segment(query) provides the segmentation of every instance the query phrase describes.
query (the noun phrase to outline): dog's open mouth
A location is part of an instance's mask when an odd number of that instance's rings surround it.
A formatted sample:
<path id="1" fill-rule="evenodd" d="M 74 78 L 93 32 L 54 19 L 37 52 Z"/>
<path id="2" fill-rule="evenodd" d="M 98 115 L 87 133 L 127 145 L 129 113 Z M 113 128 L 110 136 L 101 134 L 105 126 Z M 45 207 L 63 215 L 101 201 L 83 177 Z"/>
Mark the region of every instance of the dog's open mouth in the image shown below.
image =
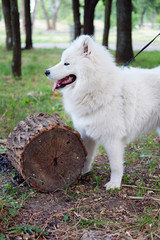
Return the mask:
<path id="1" fill-rule="evenodd" d="M 72 74 L 68 76 L 67 76 L 64 78 L 55 82 L 52 90 L 53 90 L 54 93 L 55 89 L 58 89 L 63 88 L 67 85 L 71 84 L 72 83 L 76 80 L 76 76 Z"/>

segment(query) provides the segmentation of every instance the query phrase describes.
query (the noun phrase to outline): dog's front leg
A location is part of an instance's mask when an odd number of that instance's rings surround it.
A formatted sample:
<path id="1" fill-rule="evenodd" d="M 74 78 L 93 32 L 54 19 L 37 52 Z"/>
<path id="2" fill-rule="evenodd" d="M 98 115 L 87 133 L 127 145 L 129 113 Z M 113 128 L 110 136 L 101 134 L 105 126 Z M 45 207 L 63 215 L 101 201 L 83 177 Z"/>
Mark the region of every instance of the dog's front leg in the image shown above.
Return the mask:
<path id="1" fill-rule="evenodd" d="M 107 152 L 109 158 L 111 171 L 111 175 L 110 180 L 109 182 L 105 184 L 106 190 L 118 188 L 118 189 L 120 188 L 123 175 L 123 159 L 124 149 L 124 145 L 122 141 L 114 141 L 107 144 L 106 144 L 105 148 Z"/>
<path id="2" fill-rule="evenodd" d="M 83 135 L 82 138 L 86 147 L 88 154 L 86 160 L 84 164 L 84 166 L 82 170 L 82 175 L 83 175 L 88 172 L 90 172 L 92 168 L 92 164 L 93 164 L 96 153 L 96 148 L 97 150 L 96 145 L 97 147 L 96 141 L 95 141 L 91 138 L 85 135 Z"/>

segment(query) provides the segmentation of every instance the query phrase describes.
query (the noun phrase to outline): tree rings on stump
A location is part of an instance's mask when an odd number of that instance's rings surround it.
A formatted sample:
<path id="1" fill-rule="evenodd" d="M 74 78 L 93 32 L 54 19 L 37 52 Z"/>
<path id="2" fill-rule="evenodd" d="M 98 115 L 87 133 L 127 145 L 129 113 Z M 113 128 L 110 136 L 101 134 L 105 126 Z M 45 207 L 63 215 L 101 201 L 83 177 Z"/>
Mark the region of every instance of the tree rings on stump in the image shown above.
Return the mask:
<path id="1" fill-rule="evenodd" d="M 32 116 L 28 116 L 24 121 L 20 121 L 8 138 L 7 145 L 8 153 L 8 157 L 11 161 L 13 165 L 21 174 L 25 180 L 38 189 L 45 192 L 56 191 L 56 190 L 65 189 L 69 185 L 75 182 L 81 175 L 81 171 L 84 165 L 87 153 L 86 149 L 83 143 L 79 133 L 68 126 L 64 122 L 59 116 L 58 114 L 54 114 L 51 116 L 47 114 L 37 113 Z"/>

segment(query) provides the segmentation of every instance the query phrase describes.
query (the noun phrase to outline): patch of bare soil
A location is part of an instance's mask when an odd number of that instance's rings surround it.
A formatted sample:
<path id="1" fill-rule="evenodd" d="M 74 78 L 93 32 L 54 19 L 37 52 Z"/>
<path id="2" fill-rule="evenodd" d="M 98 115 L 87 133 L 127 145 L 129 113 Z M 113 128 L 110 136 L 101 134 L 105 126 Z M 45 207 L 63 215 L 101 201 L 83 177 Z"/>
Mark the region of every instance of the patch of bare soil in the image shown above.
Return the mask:
<path id="1" fill-rule="evenodd" d="M 42 193 L 36 190 L 32 191 L 30 187 L 21 181 L 21 177 L 16 173 L 13 180 L 12 170 L 9 162 L 2 166 L 2 159 L 0 168 L 3 173 L 1 177 L 2 186 L 0 188 L 1 192 L 5 182 L 10 182 L 15 188 L 20 186 L 21 191 L 28 193 L 30 197 L 23 203 L 23 208 L 20 208 L 17 214 L 6 224 L 2 219 L 5 213 L 5 208 L 0 211 L 1 216 L 0 223 L 0 230 L 5 235 L 7 240 L 28 239 L 47 239 L 76 240 L 80 239 L 85 240 L 99 240 L 103 239 L 108 240 L 131 239 L 135 239 L 139 240 L 144 239 L 160 239 L 160 231 L 158 225 L 160 226 L 160 188 L 157 187 L 157 182 L 159 171 L 159 166 L 155 166 L 154 174 L 147 172 L 147 166 L 143 160 L 140 164 L 139 160 L 126 166 L 125 174 L 126 178 L 123 183 L 121 190 L 117 191 L 106 192 L 104 185 L 109 179 L 109 175 L 108 162 L 106 154 L 99 154 L 96 161 L 92 172 L 84 176 L 75 184 L 65 190 L 53 193 Z M 38 226 L 42 230 L 40 231 L 25 229 L 25 226 Z M 24 226 L 20 231 L 9 231 L 10 227 L 14 229 L 15 226 Z"/>
<path id="2" fill-rule="evenodd" d="M 143 231 L 139 232 L 135 225 L 135 216 L 141 216 L 146 208 L 151 207 L 157 209 L 158 205 L 148 197 L 142 199 L 138 198 L 130 198 L 130 193 L 133 191 L 126 191 L 122 190 L 114 194 L 106 194 L 104 189 L 102 187 L 97 191 L 85 187 L 85 185 L 79 187 L 75 186 L 70 190 L 68 194 L 61 192 L 46 194 L 37 192 L 35 196 L 31 198 L 26 202 L 24 207 L 16 217 L 14 221 L 19 225 L 26 223 L 29 225 L 38 226 L 47 233 L 47 236 L 39 236 L 38 239 L 105 239 L 131 239 L 130 236 L 134 239 L 143 239 L 143 238 L 150 239 L 150 233 L 148 237 L 146 237 L 146 231 L 143 236 Z M 73 200 L 72 197 L 76 191 L 78 196 Z M 36 236 L 30 236 L 32 240 Z M 15 239 L 11 237 L 8 239 Z"/>

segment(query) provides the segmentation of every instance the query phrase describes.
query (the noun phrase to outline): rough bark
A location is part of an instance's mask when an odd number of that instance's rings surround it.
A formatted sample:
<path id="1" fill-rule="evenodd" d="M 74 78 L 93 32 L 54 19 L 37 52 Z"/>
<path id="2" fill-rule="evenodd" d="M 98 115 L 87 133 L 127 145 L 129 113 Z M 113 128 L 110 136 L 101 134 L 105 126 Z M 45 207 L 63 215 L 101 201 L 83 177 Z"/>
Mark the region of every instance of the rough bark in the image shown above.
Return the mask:
<path id="1" fill-rule="evenodd" d="M 32 47 L 32 25 L 31 21 L 30 6 L 30 0 L 25 0 L 25 24 L 26 40 L 26 44 L 25 48 L 27 49 L 31 49 Z"/>
<path id="2" fill-rule="evenodd" d="M 103 45 L 107 47 L 108 47 L 109 32 L 110 26 L 110 19 L 112 4 L 112 0 L 106 0 L 105 11 L 105 19 L 104 26 L 103 41 Z"/>
<path id="3" fill-rule="evenodd" d="M 10 5 L 10 0 L 2 0 L 2 4 L 4 17 L 5 24 L 6 34 L 6 48 L 7 50 L 11 50 L 12 48 L 12 33 L 11 20 Z"/>
<path id="4" fill-rule="evenodd" d="M 133 57 L 132 41 L 131 34 L 131 29 L 132 29 L 131 25 L 131 20 L 132 4 L 131 0 L 117 0 L 117 43 L 116 56 L 116 60 L 118 63 L 121 62 L 125 62 L 129 60 Z"/>
<path id="5" fill-rule="evenodd" d="M 11 161 L 13 165 L 30 184 L 40 190 L 46 192 L 55 191 L 61 189 L 65 189 L 67 185 L 74 183 L 81 175 L 81 171 L 83 167 L 86 156 L 86 151 L 79 133 L 75 131 L 71 128 L 67 126 L 59 116 L 57 113 L 51 116 L 47 114 L 37 113 L 32 116 L 28 116 L 24 121 L 20 121 L 19 123 L 12 133 L 9 135 L 7 143 L 8 153 L 8 157 Z"/>
<path id="6" fill-rule="evenodd" d="M 12 72 L 14 76 L 16 76 L 20 77 L 21 75 L 21 47 L 20 32 L 19 15 L 18 9 L 17 0 L 10 0 L 11 12 L 11 20 L 12 28 L 13 46 L 13 51 L 12 68 Z"/>
<path id="7" fill-rule="evenodd" d="M 52 29 L 55 30 L 56 30 L 56 23 L 57 15 L 60 5 L 60 0 L 55 0 L 55 4 L 54 2 L 53 6 L 52 21 Z"/>
<path id="8" fill-rule="evenodd" d="M 79 0 L 72 0 L 72 4 L 74 19 L 74 39 L 78 38 L 77 37 L 81 35 L 81 28 L 80 15 L 79 6 L 80 8 Z"/>
<path id="9" fill-rule="evenodd" d="M 98 0 L 85 0 L 84 13 L 84 34 L 93 35 L 94 35 L 94 13 L 96 5 L 98 2 Z"/>

